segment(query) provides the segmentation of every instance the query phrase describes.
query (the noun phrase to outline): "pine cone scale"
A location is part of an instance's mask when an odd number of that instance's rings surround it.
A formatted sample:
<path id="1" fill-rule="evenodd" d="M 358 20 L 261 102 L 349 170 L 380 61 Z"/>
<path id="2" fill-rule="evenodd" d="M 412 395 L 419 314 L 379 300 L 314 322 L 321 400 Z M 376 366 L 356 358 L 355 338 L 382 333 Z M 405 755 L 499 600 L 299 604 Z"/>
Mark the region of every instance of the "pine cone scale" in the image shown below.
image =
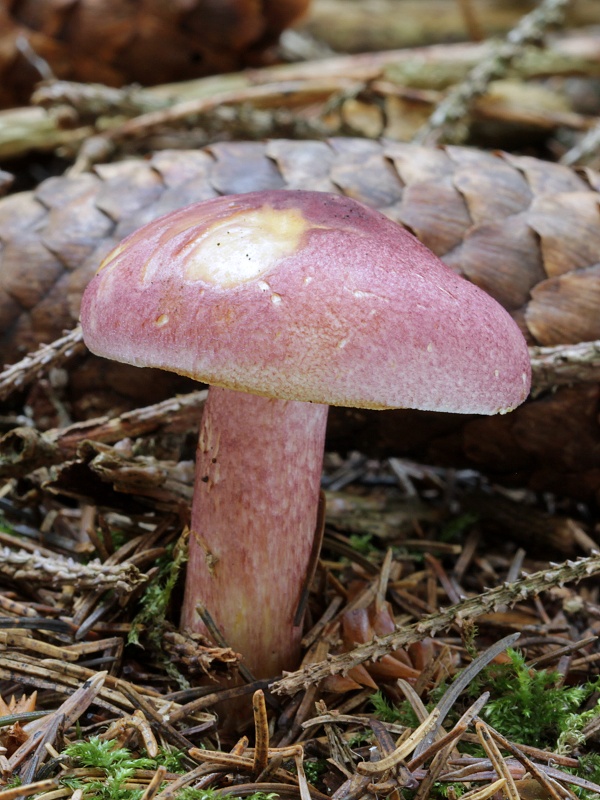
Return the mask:
<path id="1" fill-rule="evenodd" d="M 461 247 L 451 263 L 467 278 L 481 287 L 510 311 L 515 311 L 527 305 L 531 289 L 546 278 L 537 238 L 527 221 L 526 216 L 518 215 L 493 223 L 488 223 L 477 226 L 468 231 Z"/>
<path id="2" fill-rule="evenodd" d="M 453 180 L 455 187 L 460 191 L 466 202 L 471 221 L 475 225 L 484 224 L 490 220 L 515 215 L 529 208 L 533 195 L 521 173 L 495 158 L 496 160 L 479 165 L 468 165 L 458 170 Z"/>
<path id="3" fill-rule="evenodd" d="M 572 344 L 582 341 L 594 341 L 600 339 L 600 264 L 587 268 L 573 271 L 545 280 L 533 287 L 531 293 L 532 298 L 525 312 L 527 326 L 537 341 L 542 341 L 546 344 Z"/>
<path id="4" fill-rule="evenodd" d="M 585 267 L 597 260 L 600 252 L 600 209 L 598 197 L 588 191 L 566 192 L 556 196 L 546 193 L 534 198 L 527 221 L 540 237 L 545 269 L 548 277 L 553 277 L 578 268 Z"/>

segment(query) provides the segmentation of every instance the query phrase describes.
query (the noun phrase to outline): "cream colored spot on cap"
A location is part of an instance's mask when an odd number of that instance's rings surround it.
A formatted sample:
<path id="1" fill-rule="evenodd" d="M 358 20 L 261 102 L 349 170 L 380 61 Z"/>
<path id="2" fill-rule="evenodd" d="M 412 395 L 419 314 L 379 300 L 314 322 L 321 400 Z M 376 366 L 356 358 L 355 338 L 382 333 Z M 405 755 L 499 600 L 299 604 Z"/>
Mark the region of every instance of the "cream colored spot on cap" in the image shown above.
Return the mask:
<path id="1" fill-rule="evenodd" d="M 494 371 L 494 375 L 496 378 L 499 377 L 499 373 L 500 374 L 498 369 L 497 369 Z"/>
<path id="2" fill-rule="evenodd" d="M 282 300 L 281 296 L 277 293 L 273 293 L 270 298 L 273 305 L 277 305 L 281 304 Z"/>
<path id="3" fill-rule="evenodd" d="M 278 210 L 271 207 L 259 209 L 234 213 L 225 220 L 219 220 L 182 252 L 186 260 L 185 275 L 190 281 L 198 280 L 228 288 L 256 279 L 269 272 L 281 258 L 291 255 L 299 248 L 302 236 L 312 226 L 297 209 Z"/>
<path id="4" fill-rule="evenodd" d="M 108 267 L 114 265 L 118 262 L 119 257 L 125 249 L 124 243 L 122 243 L 113 248 L 101 263 L 97 269 L 96 274 L 104 270 Z"/>
<path id="5" fill-rule="evenodd" d="M 427 350 L 428 352 L 432 352 L 433 350 L 433 345 L 430 341 L 427 346 Z"/>
<path id="6" fill-rule="evenodd" d="M 359 299 L 375 299 L 380 300 L 384 302 L 389 302 L 389 298 L 379 294 L 372 292 L 357 289 L 353 290 L 348 287 L 343 286 L 344 290 L 350 292 L 354 298 Z"/>
<path id="7" fill-rule="evenodd" d="M 162 314 L 155 320 L 155 325 L 156 323 L 157 327 L 161 327 L 167 324 L 169 320 L 169 316 L 166 314 Z"/>

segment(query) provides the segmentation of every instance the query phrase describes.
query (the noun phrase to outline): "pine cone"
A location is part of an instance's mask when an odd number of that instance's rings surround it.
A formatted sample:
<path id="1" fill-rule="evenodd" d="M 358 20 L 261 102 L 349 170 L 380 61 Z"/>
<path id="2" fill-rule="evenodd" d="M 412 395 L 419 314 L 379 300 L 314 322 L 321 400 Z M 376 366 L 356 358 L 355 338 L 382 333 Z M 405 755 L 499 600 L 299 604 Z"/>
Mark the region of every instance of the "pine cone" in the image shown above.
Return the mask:
<path id="1" fill-rule="evenodd" d="M 123 0 L 0 0 L 0 107 L 26 104 L 34 84 L 42 77 L 35 64 L 35 56 L 45 60 L 57 78 L 119 86 L 131 82 L 152 85 L 240 69 L 249 64 L 266 63 L 268 47 L 275 42 L 280 32 L 300 16 L 308 6 L 309 0 L 174 0 L 130 2 Z"/>
<path id="2" fill-rule="evenodd" d="M 107 251 L 128 233 L 158 215 L 191 202 L 222 194 L 269 188 L 300 188 L 341 191 L 379 209 L 410 229 L 451 266 L 500 301 L 519 322 L 529 342 L 544 345 L 600 339 L 600 176 L 590 171 L 579 174 L 569 168 L 529 158 L 457 148 L 433 149 L 398 143 L 383 144 L 359 139 L 338 139 L 327 141 L 273 141 L 269 143 L 220 143 L 198 151 L 157 152 L 149 161 L 130 161 L 98 166 L 91 174 L 48 179 L 37 190 L 1 199 L 0 203 L 0 358 L 14 361 L 41 341 L 50 341 L 75 323 L 82 290 Z M 425 459 L 475 464 L 504 478 L 581 497 L 600 496 L 600 385 L 588 382 L 545 395 L 504 417 L 474 419 L 412 411 L 375 413 L 357 410 L 332 412 L 329 445 L 336 448 L 355 447 L 371 454 L 416 454 Z M 72 378 L 71 389 L 78 396 L 93 384 L 95 391 L 110 384 L 149 400 L 146 380 L 126 378 L 137 371 L 118 365 L 89 360 Z M 163 391 L 171 385 L 163 373 Z"/>

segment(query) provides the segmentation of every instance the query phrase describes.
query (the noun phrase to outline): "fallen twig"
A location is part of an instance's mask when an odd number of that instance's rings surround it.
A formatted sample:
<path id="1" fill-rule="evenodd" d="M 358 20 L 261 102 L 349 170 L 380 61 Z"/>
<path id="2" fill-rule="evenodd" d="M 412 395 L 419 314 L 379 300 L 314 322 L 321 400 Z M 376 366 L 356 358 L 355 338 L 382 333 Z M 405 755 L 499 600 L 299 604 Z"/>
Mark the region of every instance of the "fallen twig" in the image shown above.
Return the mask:
<path id="1" fill-rule="evenodd" d="M 77 354 L 85 351 L 82 334 L 81 327 L 77 326 L 51 343 L 42 345 L 35 351 L 27 355 L 19 361 L 6 367 L 0 374 L 0 400 L 4 399 L 13 392 L 23 388 L 38 377 L 40 373 L 58 365 Z"/>
<path id="2" fill-rule="evenodd" d="M 584 342 L 554 346 L 540 347 L 534 346 L 529 349 L 532 368 L 532 394 L 535 395 L 559 385 L 600 380 L 600 340 L 598 341 Z"/>
<path id="3" fill-rule="evenodd" d="M 526 45 L 537 44 L 550 26 L 561 24 L 570 0 L 542 0 L 538 7 L 522 18 L 500 43 L 470 71 L 464 81 L 454 87 L 436 108 L 427 122 L 415 137 L 415 141 L 432 143 L 441 139 L 443 134 L 446 141 L 459 142 L 465 138 L 466 126 L 459 127 L 458 123 L 465 119 L 474 100 L 484 94 L 493 80 L 504 76 L 516 57 L 520 55 Z"/>
<path id="4" fill-rule="evenodd" d="M 108 565 L 96 560 L 83 564 L 57 554 L 51 558 L 23 550 L 15 551 L 3 546 L 0 550 L 0 576 L 14 582 L 23 581 L 29 585 L 58 586 L 74 586 L 80 589 L 106 590 L 111 589 L 122 595 L 128 594 L 148 579 L 135 565 L 125 562 L 113 565 Z"/>
<path id="5" fill-rule="evenodd" d="M 455 624 L 461 625 L 463 621 L 497 609 L 503 605 L 511 605 L 553 587 L 582 580 L 600 573 L 600 554 L 567 562 L 534 573 L 518 581 L 502 585 L 424 618 L 412 625 L 404 627 L 343 654 L 330 657 L 324 661 L 306 665 L 271 684 L 270 689 L 275 693 L 292 695 L 330 675 L 347 673 L 351 668 L 370 660 L 375 660 L 397 649 L 419 641 Z"/>

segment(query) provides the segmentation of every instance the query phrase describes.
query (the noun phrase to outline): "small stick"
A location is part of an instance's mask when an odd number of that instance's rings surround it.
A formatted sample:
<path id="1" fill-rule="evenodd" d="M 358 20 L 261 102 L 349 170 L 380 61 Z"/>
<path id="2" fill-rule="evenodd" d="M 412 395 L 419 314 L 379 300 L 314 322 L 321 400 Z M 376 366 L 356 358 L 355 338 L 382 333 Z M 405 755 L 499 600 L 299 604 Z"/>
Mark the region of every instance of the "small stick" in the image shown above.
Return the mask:
<path id="1" fill-rule="evenodd" d="M 155 773 L 140 799 L 141 800 L 152 800 L 157 794 L 167 772 L 165 765 L 159 765 Z"/>
<path id="2" fill-rule="evenodd" d="M 532 393 L 534 397 L 544 391 L 560 385 L 583 382 L 591 382 L 600 380 L 600 340 L 553 346 L 534 346 L 529 348 L 530 357 L 532 368 Z"/>
<path id="3" fill-rule="evenodd" d="M 164 718 L 148 699 L 139 694 L 132 685 L 122 682 L 119 687 L 128 700 L 148 718 L 155 725 L 165 738 L 177 747 L 182 749 L 186 749 L 192 746 L 190 742 Z"/>
<path id="4" fill-rule="evenodd" d="M 385 758 L 394 752 L 396 746 L 394 740 L 389 731 L 381 721 L 376 719 L 370 719 L 369 724 L 377 741 L 380 752 Z M 412 770 L 408 769 L 406 765 L 399 764 L 395 778 L 392 782 L 393 786 L 389 792 L 388 800 L 400 800 L 398 790 L 399 785 L 406 788 L 411 789 L 417 788 L 418 783 L 412 774 Z M 377 791 L 382 792 L 381 784 Z"/>
<path id="5" fill-rule="evenodd" d="M 85 351 L 81 327 L 77 326 L 50 344 L 41 345 L 36 351 L 27 355 L 20 361 L 7 367 L 0 374 L 0 400 L 4 400 L 12 392 L 20 389 L 37 378 L 42 371 L 47 371 L 50 367 L 54 367 L 77 354 Z"/>
<path id="6" fill-rule="evenodd" d="M 311 800 L 311 796 L 304 768 L 303 761 L 304 751 L 302 746 L 298 744 L 294 758 L 298 781 L 298 785 L 300 796 L 300 800 Z"/>
<path id="7" fill-rule="evenodd" d="M 11 788 L 0 791 L 0 800 L 18 800 L 23 797 L 28 797 L 35 794 L 53 789 L 56 789 L 58 780 L 53 778 L 38 781 L 27 785 L 15 786 Z"/>
<path id="8" fill-rule="evenodd" d="M 82 441 L 91 440 L 99 445 L 113 444 L 125 438 L 135 438 L 149 435 L 164 429 L 189 429 L 198 423 L 207 394 L 206 390 L 199 390 L 145 407 L 128 411 L 115 418 L 102 417 L 74 423 L 66 427 L 42 431 L 24 426 L 13 428 L 0 438 L 0 477 L 20 477 L 42 466 L 46 467 L 75 457 Z"/>
<path id="9" fill-rule="evenodd" d="M 269 738 L 269 731 L 267 713 L 264 693 L 262 689 L 258 689 L 254 694 L 252 703 L 253 707 L 255 731 L 255 750 L 253 767 L 253 771 L 255 775 L 261 774 L 266 768 L 268 764 Z"/>
<path id="10" fill-rule="evenodd" d="M 532 659 L 528 659 L 527 666 L 539 668 L 543 665 L 557 661 L 561 657 L 565 655 L 569 655 L 597 641 L 598 636 L 590 636 L 578 641 L 573 642 Z"/>
<path id="11" fill-rule="evenodd" d="M 419 744 L 415 752 L 416 757 L 432 743 L 441 724 L 462 693 L 478 674 L 501 653 L 516 642 L 520 636 L 519 632 L 507 636 L 492 645 L 469 664 L 469 666 L 460 672 L 446 691 L 437 706 L 440 712 L 439 720 L 436 726 Z"/>
<path id="12" fill-rule="evenodd" d="M 560 159 L 560 163 L 572 167 L 577 165 L 581 165 L 585 161 L 586 157 L 595 156 L 600 148 L 600 122 L 597 122 L 572 148 L 565 152 Z"/>
<path id="13" fill-rule="evenodd" d="M 188 781 L 188 783 L 196 783 L 195 788 L 199 790 L 207 788 L 218 778 L 222 771 L 228 768 L 221 767 L 211 768 L 210 765 L 203 765 L 192 770 L 188 775 L 194 775 L 193 780 Z M 244 735 L 236 743 L 231 750 L 232 755 L 243 755 L 248 746 L 248 738 Z M 182 787 L 182 779 L 177 779 L 172 785 L 171 790 L 164 790 L 160 797 L 166 797 L 165 792 L 170 791 L 169 796 L 177 797 L 178 790 Z"/>
<path id="14" fill-rule="evenodd" d="M 430 732 L 436 726 L 440 713 L 436 707 L 410 736 L 400 744 L 393 753 L 377 762 L 362 762 L 357 765 L 357 772 L 363 775 L 378 775 L 400 764 Z"/>
<path id="15" fill-rule="evenodd" d="M 78 661 L 78 654 L 69 653 L 65 652 L 65 648 L 57 646 L 45 641 L 36 639 L 30 636 L 22 630 L 14 630 L 0 631 L 0 646 L 3 649 L 9 647 L 32 651 L 49 658 L 63 658 L 69 661 Z"/>
<path id="16" fill-rule="evenodd" d="M 143 742 L 149 757 L 156 758 L 159 751 L 158 743 L 150 725 L 146 717 L 141 710 L 137 709 L 133 714 L 119 718 L 109 726 L 109 727 L 99 738 L 105 740 L 116 739 L 120 732 L 124 731 L 128 728 L 133 728 L 137 730 Z"/>
<path id="17" fill-rule="evenodd" d="M 558 565 L 552 564 L 546 569 L 541 570 L 512 583 L 502 585 L 423 618 L 412 625 L 402 627 L 387 635 L 357 647 L 350 651 L 316 663 L 307 664 L 300 669 L 272 683 L 270 687 L 275 693 L 292 694 L 320 681 L 329 675 L 338 674 L 366 661 L 379 658 L 397 649 L 419 641 L 454 624 L 459 625 L 466 619 L 471 619 L 494 610 L 501 605 L 511 605 L 556 586 L 588 578 L 600 573 L 600 554 L 568 561 Z"/>
<path id="18" fill-rule="evenodd" d="M 28 783 L 32 781 L 38 771 L 40 765 L 47 756 L 54 743 L 62 739 L 64 728 L 64 714 L 53 714 L 50 720 L 50 724 L 46 727 L 34 753 L 30 757 L 22 770 L 20 775 L 21 779 L 24 783 Z"/>
<path id="19" fill-rule="evenodd" d="M 221 796 L 245 798 L 259 791 L 268 795 L 272 794 L 282 798 L 289 798 L 289 800 L 298 800 L 299 796 L 299 786 L 294 784 L 274 783 L 269 783 L 261 784 L 253 783 L 251 784 L 240 784 L 228 787 L 222 792 L 217 791 L 217 797 Z M 323 793 L 313 788 L 309 788 L 308 800 L 331 800 L 331 796 Z"/>
<path id="20" fill-rule="evenodd" d="M 467 31 L 470 39 L 477 42 L 481 41 L 484 37 L 483 30 L 472 4 L 472 0 L 458 0 L 459 9 L 464 20 Z"/>
<path id="21" fill-rule="evenodd" d="M 226 640 L 211 614 L 203 603 L 198 603 L 196 609 L 208 631 L 210 635 L 218 646 L 224 648 L 230 648 Z M 256 679 L 246 665 L 242 661 L 238 665 L 239 672 L 247 683 L 254 683 Z"/>
<path id="22" fill-rule="evenodd" d="M 509 800 L 520 800 L 520 796 L 512 775 L 487 725 L 480 720 L 476 721 L 476 733 L 494 768 L 499 778 L 503 778 L 507 781 L 504 790 Z"/>
<path id="23" fill-rule="evenodd" d="M 294 616 L 293 625 L 299 627 L 302 623 L 309 596 L 310 587 L 316 571 L 322 546 L 324 534 L 326 514 L 326 498 L 325 493 L 321 490 L 319 494 L 317 517 L 314 536 L 308 565 L 297 608 Z"/>
<path id="24" fill-rule="evenodd" d="M 453 729 L 447 734 L 439 739 L 411 760 L 407 766 L 410 772 L 414 772 L 416 769 L 439 751 L 445 748 L 449 752 L 454 746 L 455 739 L 461 737 L 474 717 L 478 715 L 483 707 L 489 699 L 489 692 L 485 692 L 469 707 L 457 722 Z"/>
<path id="25" fill-rule="evenodd" d="M 474 100 L 486 92 L 491 81 L 505 75 L 508 68 L 526 45 L 538 42 L 548 27 L 562 23 L 569 0 L 542 0 L 538 7 L 521 19 L 500 44 L 493 48 L 491 52 L 471 70 L 465 79 L 451 90 L 434 111 L 427 122 L 417 134 L 414 140 L 421 143 L 441 140 L 443 130 L 454 127 L 452 140 L 456 142 L 465 131 L 458 131 L 458 123 L 466 117 Z"/>
<path id="26" fill-rule="evenodd" d="M 74 585 L 79 590 L 92 589 L 105 591 L 112 588 L 119 595 L 127 595 L 147 580 L 147 576 L 141 573 L 131 561 L 113 565 L 94 561 L 84 565 L 59 555 L 50 558 L 23 550 L 16 552 L 7 547 L 0 548 L 0 575 L 14 582 L 23 582 L 34 586 L 38 585 L 58 587 Z M 57 657 L 62 657 L 59 651 Z"/>
<path id="27" fill-rule="evenodd" d="M 38 745 L 42 741 L 48 741 L 47 732 L 56 722 L 59 717 L 64 729 L 68 729 L 87 709 L 96 699 L 104 684 L 106 677 L 106 672 L 98 672 L 74 691 L 61 705 L 58 709 L 41 720 L 30 723 L 27 730 L 29 737 L 14 751 L 9 760 L 10 768 L 14 770 Z"/>
<path id="28" fill-rule="evenodd" d="M 506 781 L 505 778 L 501 778 L 484 787 L 474 789 L 461 796 L 462 800 L 487 800 L 499 791 L 504 789 L 506 785 Z"/>
<path id="29" fill-rule="evenodd" d="M 204 763 L 189 771 L 177 778 L 160 792 L 156 797 L 156 800 L 170 800 L 177 797 L 182 789 L 190 784 L 194 783 L 200 779 L 209 775 L 212 777 L 215 771 L 212 766 Z"/>
<path id="30" fill-rule="evenodd" d="M 523 766 L 531 775 L 546 791 L 552 800 L 562 800 L 562 796 L 557 791 L 553 783 L 537 765 L 522 752 L 519 748 L 490 726 L 487 726 L 490 735 L 500 746 L 506 750 L 523 765 Z"/>
<path id="31" fill-rule="evenodd" d="M 221 765 L 229 768 L 242 770 L 246 772 L 252 772 L 253 766 L 253 760 L 246 756 L 237 755 L 220 751 L 211 751 L 193 747 L 187 751 L 191 758 L 203 763 L 208 763 L 212 765 Z"/>
<path id="32" fill-rule="evenodd" d="M 230 689 L 222 689 L 202 695 L 169 713 L 170 722 L 176 722 L 195 712 L 208 708 L 220 702 L 251 694 L 258 687 L 268 688 L 269 679 L 262 679 L 251 685 L 246 684 L 237 686 Z"/>

